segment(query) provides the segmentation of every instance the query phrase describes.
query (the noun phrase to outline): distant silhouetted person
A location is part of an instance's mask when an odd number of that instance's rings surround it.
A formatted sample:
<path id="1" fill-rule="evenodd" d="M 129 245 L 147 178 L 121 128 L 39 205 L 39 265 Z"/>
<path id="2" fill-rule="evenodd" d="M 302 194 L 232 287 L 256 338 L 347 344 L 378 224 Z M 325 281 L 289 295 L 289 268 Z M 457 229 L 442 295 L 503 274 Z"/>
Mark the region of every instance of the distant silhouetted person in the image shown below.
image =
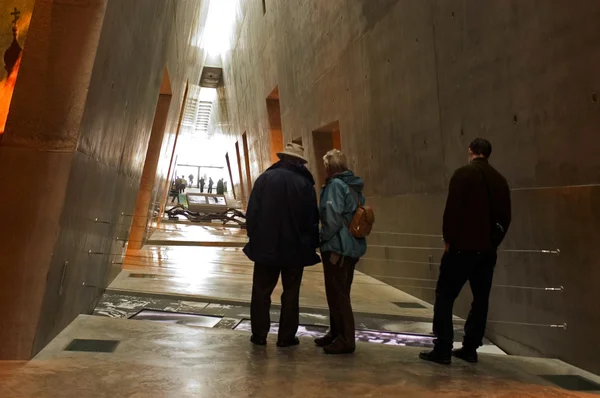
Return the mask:
<path id="1" fill-rule="evenodd" d="M 179 188 L 177 182 L 174 182 L 171 186 L 170 192 L 170 196 L 172 197 L 171 201 L 174 202 L 175 202 L 176 199 L 178 204 L 179 204 Z M 177 178 L 176 181 L 178 180 Z"/>
<path id="2" fill-rule="evenodd" d="M 212 193 L 212 191 L 214 183 L 211 177 L 209 179 L 208 189 L 208 193 Z"/>
<path id="3" fill-rule="evenodd" d="M 205 182 L 204 178 L 200 178 L 199 182 L 200 186 L 200 190 L 202 194 L 203 193 L 205 184 Z"/>
<path id="4" fill-rule="evenodd" d="M 180 193 L 184 193 L 187 185 L 187 182 L 184 176 L 182 175 L 180 179 Z"/>
<path id="5" fill-rule="evenodd" d="M 436 337 L 434 351 L 420 353 L 422 359 L 450 365 L 451 355 L 472 363 L 478 361 L 476 350 L 481 346 L 486 327 L 490 293 L 497 256 L 497 249 L 503 240 L 511 221 L 511 203 L 509 187 L 505 178 L 488 163 L 493 148 L 487 140 L 478 138 L 471 143 L 468 150 L 470 164 L 456 170 L 451 179 L 443 220 L 443 235 L 445 243 L 445 253 L 442 258 L 436 290 L 436 299 L 434 309 L 433 331 Z M 474 297 L 464 330 L 463 348 L 453 351 L 453 326 L 452 321 L 453 305 L 462 288 L 468 280 Z"/>
<path id="6" fill-rule="evenodd" d="M 317 203 L 313 177 L 305 166 L 304 150 L 302 146 L 289 143 L 284 152 L 278 153 L 280 160 L 261 175 L 256 181 L 249 200 L 247 214 L 247 230 L 249 241 L 243 251 L 255 263 L 254 267 L 251 308 L 252 343 L 259 345 L 265 345 L 270 326 L 270 313 L 271 295 L 281 274 L 283 289 L 277 346 L 282 347 L 297 345 L 299 341 L 296 336 L 299 323 L 299 294 L 304 267 L 319 263 L 320 259 L 316 252 L 319 242 L 319 221 Z"/>
<path id="7" fill-rule="evenodd" d="M 223 179 L 219 179 L 217 183 L 216 189 L 216 193 L 220 195 L 223 195 L 224 193 L 224 183 Z"/>
<path id="8" fill-rule="evenodd" d="M 224 181 L 223 183 L 224 193 L 227 193 L 228 191 L 227 185 L 227 181 Z"/>
<path id="9" fill-rule="evenodd" d="M 193 174 L 191 174 L 188 176 L 189 182 L 189 186 L 192 187 L 193 187 L 193 181 L 194 177 Z"/>
<path id="10" fill-rule="evenodd" d="M 358 208 L 366 203 L 363 193 L 363 180 L 348 169 L 347 157 L 340 150 L 331 150 L 323 158 L 327 179 L 320 196 L 321 238 L 321 251 L 325 281 L 326 293 L 330 316 L 330 329 L 325 336 L 315 339 L 315 343 L 330 354 L 340 354 L 353 353 L 355 349 L 355 325 L 350 296 L 355 267 L 359 260 L 366 252 L 366 238 L 355 238 L 350 231 L 349 227 Z"/>

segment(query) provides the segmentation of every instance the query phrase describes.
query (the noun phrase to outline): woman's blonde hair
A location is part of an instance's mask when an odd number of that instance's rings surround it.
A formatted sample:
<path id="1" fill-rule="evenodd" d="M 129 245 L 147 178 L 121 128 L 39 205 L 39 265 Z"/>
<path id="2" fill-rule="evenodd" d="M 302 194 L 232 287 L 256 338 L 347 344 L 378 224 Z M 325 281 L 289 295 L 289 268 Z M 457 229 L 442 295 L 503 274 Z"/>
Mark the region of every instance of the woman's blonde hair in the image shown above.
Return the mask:
<path id="1" fill-rule="evenodd" d="M 348 170 L 348 162 L 346 156 L 341 150 L 333 149 L 326 153 L 323 159 L 326 170 L 333 172 L 343 172 Z"/>

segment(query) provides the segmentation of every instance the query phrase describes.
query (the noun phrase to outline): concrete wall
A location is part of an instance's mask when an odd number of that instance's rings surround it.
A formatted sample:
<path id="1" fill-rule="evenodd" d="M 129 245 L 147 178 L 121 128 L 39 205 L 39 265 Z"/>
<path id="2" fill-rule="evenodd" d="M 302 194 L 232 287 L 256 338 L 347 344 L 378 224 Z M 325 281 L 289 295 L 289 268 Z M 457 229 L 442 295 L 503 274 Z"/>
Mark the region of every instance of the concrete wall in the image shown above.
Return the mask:
<path id="1" fill-rule="evenodd" d="M 600 373 L 600 346 L 594 343 L 600 321 L 595 306 L 600 294 L 595 285 L 600 276 L 600 251 L 595 232 L 600 229 L 600 138 L 600 106 L 595 94 L 600 90 L 600 74 L 596 71 L 600 58 L 600 3 L 592 1 L 451 0 L 266 0 L 266 14 L 260 1 L 237 1 L 230 18 L 234 27 L 230 36 L 231 50 L 223 54 L 223 80 L 211 128 L 231 138 L 230 154 L 242 133 L 247 132 L 251 175 L 254 180 L 270 163 L 269 122 L 265 99 L 275 86 L 279 88 L 284 142 L 302 136 L 313 171 L 318 160 L 314 153 L 311 131 L 339 120 L 342 149 L 347 153 L 354 171 L 365 178 L 368 201 L 377 211 L 376 233 L 370 239 L 370 249 L 359 268 L 410 293 L 431 301 L 441 252 L 441 220 L 447 185 L 453 170 L 466 162 L 466 147 L 473 137 L 484 136 L 494 143 L 492 162 L 508 179 L 513 189 L 514 223 L 498 260 L 490 319 L 519 324 L 490 323 L 489 336 L 510 353 L 553 356 Z M 455 309 L 463 317 L 468 310 L 469 293 L 466 288 Z M 508 287 L 565 287 L 564 292 Z M 548 249 L 560 249 L 560 256 L 539 252 Z M 568 323 L 568 330 L 546 326 Z"/>
<path id="2" fill-rule="evenodd" d="M 160 161 L 157 180 L 165 181 L 186 85 L 199 82 L 203 52 L 192 44 L 201 34 L 208 2 L 196 0 L 87 0 L 69 1 L 37 0 L 5 135 L 0 144 L 0 183 L 13 193 L 0 197 L 0 218 L 13 227 L 0 231 L 0 251 L 3 255 L 0 276 L 2 281 L 0 344 L 0 359 L 27 359 L 37 352 L 78 314 L 92 310 L 103 289 L 120 268 L 137 196 L 164 69 L 168 69 L 173 93 L 162 150 L 169 157 Z"/>

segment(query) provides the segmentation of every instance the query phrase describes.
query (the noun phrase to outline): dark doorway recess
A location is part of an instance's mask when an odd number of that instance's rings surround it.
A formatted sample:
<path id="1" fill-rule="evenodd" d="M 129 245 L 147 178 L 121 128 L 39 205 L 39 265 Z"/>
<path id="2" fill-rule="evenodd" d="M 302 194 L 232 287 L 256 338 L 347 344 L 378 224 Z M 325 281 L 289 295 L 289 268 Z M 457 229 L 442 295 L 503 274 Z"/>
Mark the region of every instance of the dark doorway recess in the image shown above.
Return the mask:
<path id="1" fill-rule="evenodd" d="M 318 185 L 324 184 L 326 176 L 325 174 L 325 170 L 322 159 L 325 154 L 332 149 L 336 149 L 341 150 L 341 139 L 339 121 L 335 121 L 317 129 L 312 132 L 315 166 L 316 172 L 315 179 Z"/>
<path id="2" fill-rule="evenodd" d="M 249 152 L 249 148 L 247 136 L 246 132 L 242 133 L 243 144 L 244 158 L 247 183 L 248 190 L 249 194 L 252 190 L 252 183 L 250 167 Z"/>
<path id="3" fill-rule="evenodd" d="M 277 85 L 268 96 L 266 100 L 269 128 L 270 152 L 270 157 L 271 163 L 276 163 L 278 160 L 277 153 L 282 151 L 284 146 L 283 143 L 283 138 L 280 106 L 279 93 Z"/>
<path id="4" fill-rule="evenodd" d="M 236 142 L 235 145 L 237 162 L 239 175 L 240 189 L 241 190 L 242 202 L 245 206 L 246 202 L 246 198 L 244 184 L 243 179 L 244 181 L 242 168 L 241 155 L 239 146 L 239 142 Z"/>
<path id="5" fill-rule="evenodd" d="M 233 175 L 232 173 L 230 161 L 228 152 L 225 156 L 226 158 L 226 164 L 227 166 L 230 183 L 230 185 L 234 199 L 237 199 L 237 197 L 234 185 Z"/>

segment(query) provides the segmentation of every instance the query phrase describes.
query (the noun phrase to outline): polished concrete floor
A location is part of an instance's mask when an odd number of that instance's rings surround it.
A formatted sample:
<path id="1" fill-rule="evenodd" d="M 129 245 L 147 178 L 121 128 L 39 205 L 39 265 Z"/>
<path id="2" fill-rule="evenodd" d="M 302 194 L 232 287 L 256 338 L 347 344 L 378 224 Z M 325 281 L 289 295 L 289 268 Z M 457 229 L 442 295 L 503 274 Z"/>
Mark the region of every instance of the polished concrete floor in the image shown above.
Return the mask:
<path id="1" fill-rule="evenodd" d="M 124 270 L 108 288 L 112 291 L 140 292 L 184 297 L 205 298 L 243 302 L 249 302 L 251 293 L 253 265 L 246 257 L 240 248 L 181 246 L 146 246 L 143 250 L 128 253 L 124 262 Z M 352 295 L 355 311 L 377 314 L 399 315 L 430 320 L 433 314 L 431 305 L 393 287 L 357 271 L 353 284 Z M 305 268 L 301 291 L 300 301 L 301 307 L 327 308 L 323 274 L 321 265 Z M 273 302 L 278 304 L 282 289 L 280 281 L 273 295 Z M 393 303 L 411 303 L 421 308 L 402 308 Z M 147 274 L 153 277 L 143 278 L 138 274 Z M 194 226 L 189 228 L 202 229 L 205 227 Z"/>
<path id="2" fill-rule="evenodd" d="M 258 347 L 249 343 L 249 332 L 240 326 L 247 325 L 253 267 L 239 247 L 218 247 L 219 242 L 243 241 L 242 231 L 213 226 L 165 224 L 158 234 L 165 240 L 201 243 L 150 245 L 138 251 L 129 251 L 124 262 L 124 269 L 112 284 L 95 312 L 98 316 L 80 316 L 30 362 L 0 362 L 0 398 L 27 397 L 281 397 L 439 397 L 584 397 L 590 394 L 562 389 L 546 377 L 554 375 L 565 377 L 581 376 L 598 384 L 600 378 L 556 360 L 525 358 L 488 354 L 500 351 L 493 345 L 484 346 L 477 366 L 456 360 L 450 367 L 424 362 L 418 359 L 419 348 L 359 342 L 356 354 L 348 356 L 328 356 L 313 344 L 311 338 L 301 337 L 301 346 L 284 349 L 275 348 L 275 335 L 270 335 L 268 347 Z M 357 271 L 352 294 L 358 325 L 380 330 L 422 334 L 429 332 L 432 314 L 431 305 Z M 302 320 L 311 325 L 327 324 L 327 310 L 321 265 L 306 269 L 301 292 Z M 114 352 L 81 352 L 64 350 L 75 339 L 109 340 L 117 344 Z M 280 285 L 273 296 L 274 305 L 279 303 Z M 155 321 L 126 319 L 133 316 Z"/>
<path id="3" fill-rule="evenodd" d="M 560 389 L 541 376 L 552 375 L 581 375 L 599 382 L 597 378 L 559 361 L 505 356 L 483 355 L 478 365 L 455 361 L 450 367 L 424 362 L 417 359 L 418 349 L 359 343 L 355 354 L 350 356 L 327 356 L 309 340 L 303 338 L 299 347 L 278 349 L 271 338 L 267 347 L 258 347 L 249 343 L 247 333 L 233 331 L 170 325 L 152 322 L 80 316 L 30 363 L 0 362 L 0 397 L 8 398 L 166 397 L 400 397 L 584 397 L 593 395 Z M 109 353 L 64 351 L 65 347 L 75 338 L 86 339 L 113 340 L 119 342 L 116 351 Z"/>
<path id="4" fill-rule="evenodd" d="M 157 229 L 152 234 L 148 240 L 149 245 L 195 246 L 243 247 L 247 243 L 246 230 L 238 228 L 224 228 L 218 223 L 211 225 L 204 224 L 200 225 L 189 223 L 180 223 L 162 222 Z"/>

